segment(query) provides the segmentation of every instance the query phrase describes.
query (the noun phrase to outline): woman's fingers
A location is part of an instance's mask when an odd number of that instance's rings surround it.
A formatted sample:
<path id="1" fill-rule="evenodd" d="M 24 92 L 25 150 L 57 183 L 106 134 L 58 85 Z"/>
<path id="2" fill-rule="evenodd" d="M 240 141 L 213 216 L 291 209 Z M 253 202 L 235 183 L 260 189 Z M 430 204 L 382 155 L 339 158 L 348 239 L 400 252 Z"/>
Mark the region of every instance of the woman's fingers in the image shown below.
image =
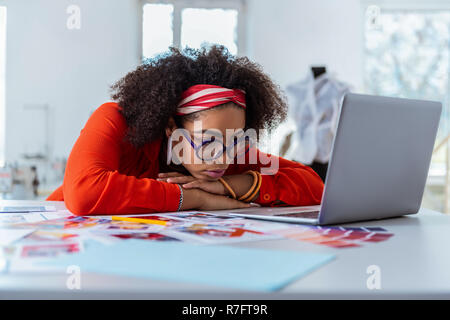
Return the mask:
<path id="1" fill-rule="evenodd" d="M 187 189 L 192 188 L 201 188 L 201 184 L 202 185 L 200 181 L 198 180 L 194 180 L 196 181 L 189 182 L 182 185 L 182 187 Z"/>
<path id="2" fill-rule="evenodd" d="M 167 173 L 159 173 L 158 176 L 157 181 L 162 181 L 170 183 L 187 183 L 192 181 L 196 179 L 195 178 L 191 176 L 187 176 L 177 172 L 169 172 Z"/>
<path id="3" fill-rule="evenodd" d="M 223 185 L 218 181 L 194 180 L 196 181 L 189 182 L 182 185 L 182 187 L 186 189 L 191 189 L 196 188 L 210 193 L 222 195 L 225 195 L 225 189 Z"/>
<path id="4" fill-rule="evenodd" d="M 229 198 L 228 197 L 220 196 L 221 197 L 220 201 L 218 201 L 216 210 L 217 209 L 230 209 L 243 208 L 247 208 L 251 206 L 249 205 L 251 204 L 240 201 Z"/>
<path id="5" fill-rule="evenodd" d="M 166 173 L 160 173 L 158 174 L 158 178 L 164 178 L 180 176 L 184 176 L 184 175 L 178 172 L 168 172 Z"/>
<path id="6" fill-rule="evenodd" d="M 176 172 L 169 172 L 165 173 L 159 173 L 157 179 L 155 180 L 160 181 L 169 182 L 167 181 L 169 178 L 176 177 L 180 177 L 184 176 L 183 174 Z"/>
<path id="7" fill-rule="evenodd" d="M 221 195 L 205 194 L 203 198 L 203 202 L 199 209 L 204 210 L 224 210 L 229 209 L 246 208 L 250 207 L 250 204 L 229 198 Z"/>
<path id="8" fill-rule="evenodd" d="M 233 201 L 233 205 L 236 205 L 239 206 L 235 208 L 248 208 L 253 206 L 249 203 L 244 202 L 232 199 L 229 199 Z"/>
<path id="9" fill-rule="evenodd" d="M 186 189 L 190 189 L 197 188 L 207 192 L 213 193 L 217 193 L 214 189 L 213 183 L 205 181 L 199 180 L 196 180 L 189 182 L 182 185 L 182 187 Z"/>
<path id="10" fill-rule="evenodd" d="M 178 177 L 171 177 L 166 180 L 169 183 L 176 183 L 183 184 L 194 181 L 197 179 L 191 176 L 180 176 Z"/>

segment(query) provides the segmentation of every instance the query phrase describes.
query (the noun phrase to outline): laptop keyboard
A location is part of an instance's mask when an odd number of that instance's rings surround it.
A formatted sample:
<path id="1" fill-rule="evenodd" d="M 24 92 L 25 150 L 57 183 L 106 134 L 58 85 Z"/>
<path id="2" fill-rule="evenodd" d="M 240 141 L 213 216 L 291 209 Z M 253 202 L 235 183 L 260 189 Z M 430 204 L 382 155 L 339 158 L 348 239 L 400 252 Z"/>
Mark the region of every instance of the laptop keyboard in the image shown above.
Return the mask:
<path id="1" fill-rule="evenodd" d="M 283 213 L 276 215 L 279 216 L 293 217 L 304 218 L 313 219 L 317 219 L 319 214 L 319 211 L 309 211 L 307 212 L 288 213 Z"/>

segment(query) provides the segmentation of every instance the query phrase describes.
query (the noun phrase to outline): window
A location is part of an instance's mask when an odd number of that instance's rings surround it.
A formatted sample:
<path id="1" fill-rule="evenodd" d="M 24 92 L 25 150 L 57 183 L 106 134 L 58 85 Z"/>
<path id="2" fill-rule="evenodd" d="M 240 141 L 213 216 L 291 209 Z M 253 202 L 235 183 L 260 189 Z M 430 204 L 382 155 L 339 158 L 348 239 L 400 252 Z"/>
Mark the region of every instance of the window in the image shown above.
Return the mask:
<path id="1" fill-rule="evenodd" d="M 406 8 L 392 6 L 388 7 L 369 5 L 366 11 L 365 40 L 365 88 L 368 93 L 379 95 L 395 96 L 408 98 L 441 101 L 444 105 L 436 145 L 440 144 L 450 133 L 449 127 L 450 71 L 450 8 L 437 7 L 429 8 L 417 6 L 414 1 Z M 450 169 L 447 144 L 447 148 L 441 148 L 434 152 L 426 191 L 424 196 L 423 205 L 436 210 L 450 212 L 450 207 L 447 181 Z"/>
<path id="2" fill-rule="evenodd" d="M 237 45 L 236 38 L 237 20 L 238 14 L 237 10 L 211 9 L 207 9 L 187 8 L 182 11 L 181 46 L 183 47 L 187 46 L 196 48 L 213 43 L 219 43 L 227 47 L 232 54 L 237 54 Z"/>
<path id="3" fill-rule="evenodd" d="M 184 1 L 154 1 L 148 0 L 143 7 L 143 36 L 142 40 L 143 54 L 144 58 L 152 57 L 167 50 L 169 46 L 174 46 L 180 48 L 184 48 L 187 46 L 194 48 L 216 44 L 224 45 L 233 54 L 244 54 L 245 50 L 244 45 L 243 17 L 244 13 L 244 8 L 243 1 L 239 0 L 214 0 L 204 1 L 200 0 Z"/>
<path id="4" fill-rule="evenodd" d="M 5 154 L 4 150 L 5 144 L 5 68 L 6 46 L 6 8 L 1 6 L 0 7 L 0 167 L 4 166 L 5 162 Z"/>
<path id="5" fill-rule="evenodd" d="M 166 51 L 168 47 L 172 45 L 173 41 L 173 32 L 172 28 L 173 20 L 173 5 L 169 4 L 148 4 L 144 5 L 143 18 L 143 57 L 150 57 L 162 52 Z"/>

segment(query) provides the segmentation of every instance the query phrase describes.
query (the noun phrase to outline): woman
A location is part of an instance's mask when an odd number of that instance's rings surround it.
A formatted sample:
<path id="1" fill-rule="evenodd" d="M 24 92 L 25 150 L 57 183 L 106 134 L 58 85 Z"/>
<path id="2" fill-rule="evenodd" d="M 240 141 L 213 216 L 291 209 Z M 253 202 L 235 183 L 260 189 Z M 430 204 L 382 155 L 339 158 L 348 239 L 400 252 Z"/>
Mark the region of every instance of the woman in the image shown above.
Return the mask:
<path id="1" fill-rule="evenodd" d="M 320 204 L 323 184 L 318 175 L 307 166 L 263 153 L 254 147 L 247 132 L 274 128 L 286 116 L 286 104 L 279 89 L 261 69 L 258 65 L 243 57 L 233 57 L 223 46 L 214 46 L 209 49 L 186 49 L 182 52 L 172 47 L 168 53 L 147 61 L 113 85 L 113 102 L 103 104 L 91 115 L 74 146 L 68 159 L 63 184 L 49 196 L 47 200 L 64 200 L 68 209 L 76 215 L 148 213 L 194 209 L 205 210 L 241 208 L 247 207 L 253 202 L 265 206 L 307 205 Z"/>

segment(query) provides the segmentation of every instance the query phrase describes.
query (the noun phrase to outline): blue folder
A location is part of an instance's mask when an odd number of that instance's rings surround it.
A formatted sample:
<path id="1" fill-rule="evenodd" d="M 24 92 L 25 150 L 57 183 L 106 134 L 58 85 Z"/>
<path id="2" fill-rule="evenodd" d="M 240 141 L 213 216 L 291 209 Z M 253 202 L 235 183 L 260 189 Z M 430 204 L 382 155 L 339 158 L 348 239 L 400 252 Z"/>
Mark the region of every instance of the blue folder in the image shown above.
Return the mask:
<path id="1" fill-rule="evenodd" d="M 134 277 L 141 277 L 161 280 L 178 281 L 233 288 L 251 291 L 275 291 L 302 277 L 333 259 L 334 255 L 302 252 L 243 248 L 227 246 L 206 246 L 177 242 L 161 242 L 131 239 L 118 242 L 111 245 L 102 245 L 95 242 L 87 244 L 85 252 L 66 255 L 50 260 L 44 263 L 54 266 L 67 267 L 71 265 L 77 265 L 84 271 Z"/>

